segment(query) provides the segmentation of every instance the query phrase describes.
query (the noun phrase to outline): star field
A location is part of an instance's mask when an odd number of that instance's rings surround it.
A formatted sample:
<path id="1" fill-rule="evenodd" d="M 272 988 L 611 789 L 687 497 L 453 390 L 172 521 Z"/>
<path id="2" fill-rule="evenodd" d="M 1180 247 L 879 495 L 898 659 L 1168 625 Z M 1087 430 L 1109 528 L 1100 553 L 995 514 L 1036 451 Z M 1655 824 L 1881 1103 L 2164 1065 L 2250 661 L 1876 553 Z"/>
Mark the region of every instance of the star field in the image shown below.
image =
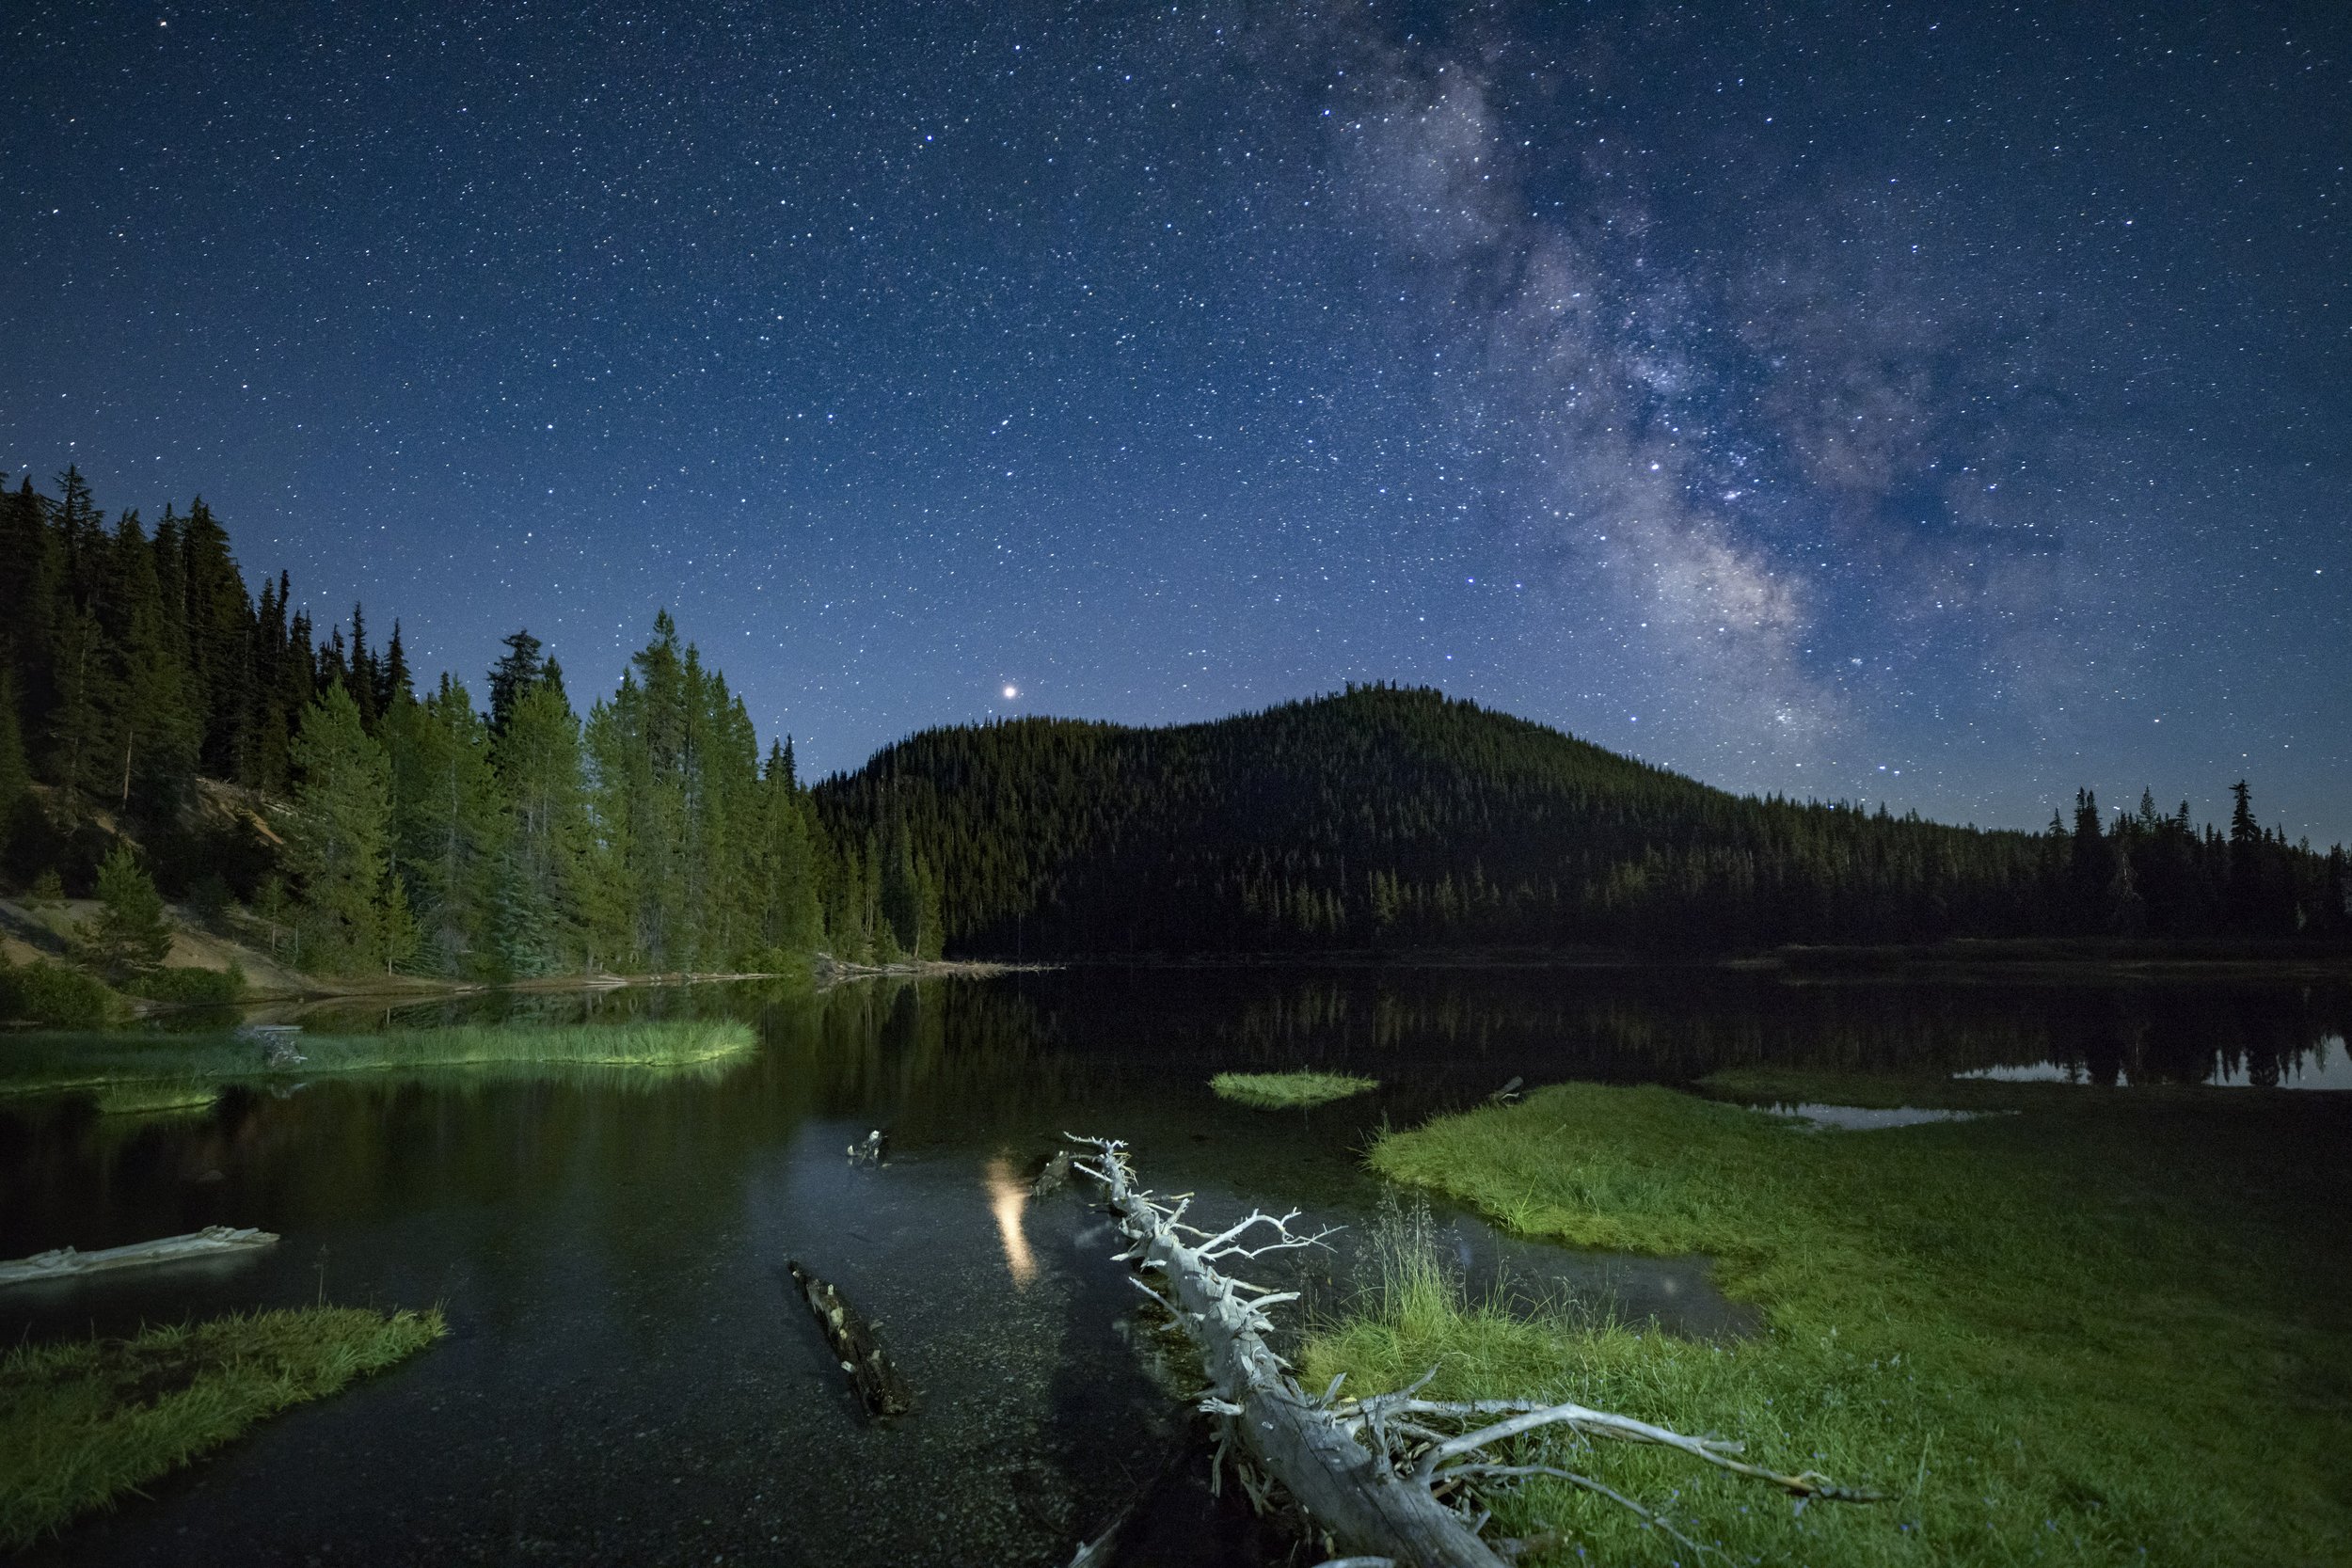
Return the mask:
<path id="1" fill-rule="evenodd" d="M 848 767 L 908 729 L 1013 710 L 1156 722 L 1207 717 L 1369 679 L 1435 684 L 1733 787 L 1871 800 L 1957 820 L 2036 826 L 2079 784 L 2217 817 L 2237 777 L 2289 835 L 2352 839 L 2352 21 L 2337 7 L 2093 8 L 1495 7 L 856 7 L 152 8 L 33 4 L 1 22 L 0 190 L 7 196 L 0 466 L 41 480 L 77 462 L 109 510 L 206 496 L 255 578 L 284 564 L 317 615 L 399 616 L 416 665 L 479 674 L 516 625 L 548 641 L 580 697 L 608 686 L 663 605 L 817 770 Z"/>

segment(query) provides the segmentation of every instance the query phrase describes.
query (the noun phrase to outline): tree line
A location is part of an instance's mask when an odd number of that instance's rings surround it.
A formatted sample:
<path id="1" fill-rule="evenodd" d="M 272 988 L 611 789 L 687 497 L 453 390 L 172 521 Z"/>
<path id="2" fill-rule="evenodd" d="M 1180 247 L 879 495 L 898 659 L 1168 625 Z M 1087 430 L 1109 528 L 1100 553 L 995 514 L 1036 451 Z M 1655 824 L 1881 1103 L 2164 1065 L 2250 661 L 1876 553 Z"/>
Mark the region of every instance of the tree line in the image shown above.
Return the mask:
<path id="1" fill-rule="evenodd" d="M 141 846 L 139 874 L 217 919 L 242 918 L 264 929 L 281 955 L 322 974 L 381 970 L 487 979 L 590 970 L 707 972 L 774 968 L 821 950 L 851 963 L 939 954 L 938 877 L 895 823 L 828 832 L 797 777 L 789 740 L 760 748 L 744 704 L 663 612 L 614 690 L 577 711 L 558 662 L 528 630 L 513 632 L 486 679 L 487 709 L 451 673 L 420 690 L 395 626 L 382 647 L 372 643 L 362 608 L 321 635 L 283 573 L 251 595 L 222 527 L 200 499 L 147 528 L 135 511 L 106 520 L 72 467 L 46 496 L 24 478 L 0 507 L 0 854 L 16 883 L 92 894 L 111 860 L 119 890 L 126 840 Z"/>
<path id="2" fill-rule="evenodd" d="M 1372 685 L 1213 722 L 1151 730 L 1035 718 L 928 731 L 877 753 L 863 769 L 816 788 L 820 816 L 842 832 L 874 820 L 902 821 L 941 877 L 947 941 L 968 950 L 1024 954 L 1597 946 L 1723 952 L 1788 943 L 1883 944 L 1969 937 L 2320 938 L 2348 935 L 2344 851 L 2316 854 L 2257 824 L 2244 784 L 2227 834 L 2153 806 L 2107 824 L 2089 792 L 2046 834 L 1947 826 L 1853 804 L 1736 796 L 1438 691 Z"/>
<path id="3" fill-rule="evenodd" d="M 1375 685 L 1208 723 L 1148 730 L 1041 718 L 930 730 L 883 750 L 858 771 L 803 787 L 788 739 L 762 748 L 741 700 L 663 613 L 614 689 L 578 710 L 557 660 L 525 629 L 511 634 L 485 681 L 485 705 L 449 673 L 421 688 L 395 625 L 379 647 L 360 609 L 321 631 L 282 572 L 251 594 L 222 527 L 199 499 L 147 528 L 135 511 L 106 520 L 71 467 L 48 493 L 0 490 L 0 863 L 10 882 L 88 894 L 125 838 L 139 846 L 137 873 L 211 918 L 245 920 L 306 967 L 491 978 L 577 972 L 765 969 L 817 950 L 855 962 L 958 951 L 1013 955 L 1605 947 L 1722 952 L 1790 943 L 1878 944 L 1969 937 L 2344 938 L 2348 930 L 2344 851 L 2318 854 L 2259 824 L 2243 782 L 2226 832 L 2153 804 L 2107 819 L 2087 790 L 2042 834 L 1947 826 L 1853 804 L 1736 796 L 1438 691 Z"/>

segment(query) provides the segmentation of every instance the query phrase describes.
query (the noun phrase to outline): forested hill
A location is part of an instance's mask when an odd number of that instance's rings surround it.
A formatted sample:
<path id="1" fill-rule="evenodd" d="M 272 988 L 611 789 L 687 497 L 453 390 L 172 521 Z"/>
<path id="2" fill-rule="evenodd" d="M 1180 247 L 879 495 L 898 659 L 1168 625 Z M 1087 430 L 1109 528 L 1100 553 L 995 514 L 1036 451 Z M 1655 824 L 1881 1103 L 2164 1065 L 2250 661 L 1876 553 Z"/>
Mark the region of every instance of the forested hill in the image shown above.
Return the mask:
<path id="1" fill-rule="evenodd" d="M 1056 954 L 1580 945 L 1720 950 L 1794 942 L 1891 942 L 1956 936 L 2288 934 L 2343 926 L 2343 860 L 2291 848 L 2244 817 L 2229 840 L 2143 801 L 2140 814 L 2104 827 L 2094 800 L 2078 797 L 2075 825 L 2042 834 L 1957 828 L 1851 807 L 1737 796 L 1434 690 L 1375 686 L 1212 722 L 1150 730 L 1041 718 L 924 732 L 877 753 L 858 773 L 827 780 L 814 794 L 836 838 L 904 823 L 920 856 L 939 868 L 946 940 L 961 952 Z"/>

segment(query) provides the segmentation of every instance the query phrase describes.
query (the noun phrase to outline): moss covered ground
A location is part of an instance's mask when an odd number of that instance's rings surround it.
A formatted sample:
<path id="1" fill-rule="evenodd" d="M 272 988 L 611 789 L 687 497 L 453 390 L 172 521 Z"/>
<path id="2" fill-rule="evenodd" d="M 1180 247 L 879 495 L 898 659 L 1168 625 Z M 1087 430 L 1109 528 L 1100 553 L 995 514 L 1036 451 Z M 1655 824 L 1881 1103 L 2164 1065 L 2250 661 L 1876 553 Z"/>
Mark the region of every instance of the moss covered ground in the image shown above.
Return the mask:
<path id="1" fill-rule="evenodd" d="M 228 1442 L 261 1420 L 290 1406 L 328 1395 L 425 1347 L 446 1331 L 439 1311 L 385 1313 L 362 1308 L 320 1307 L 228 1316 L 195 1324 L 149 1329 L 129 1339 L 95 1338 L 14 1349 L 0 1359 L 0 1548 L 18 1549 Z"/>
<path id="2" fill-rule="evenodd" d="M 1883 1503 L 1808 1506 L 1662 1452 L 1620 1447 L 1576 1455 L 1572 1465 L 1657 1507 L 1681 1531 L 1729 1561 L 1816 1564 L 2342 1563 L 2352 1560 L 2352 1097 L 2256 1090 L 2104 1091 L 2058 1085 L 1754 1076 L 1710 1082 L 1715 1100 L 1657 1087 L 1563 1085 L 1381 1137 L 1369 1155 L 1380 1174 L 1470 1204 L 1520 1234 L 1605 1249 L 1713 1256 L 1722 1288 L 1762 1307 L 1765 1330 L 1739 1342 L 1698 1342 L 1566 1313 L 1529 1321 L 1467 1302 L 1432 1261 L 1397 1268 L 1354 1316 L 1320 1326 L 1301 1364 L 1311 1387 L 1344 1370 L 1352 1390 L 1399 1386 L 1436 1367 L 1435 1395 L 1572 1398 L 1692 1432 L 1742 1439 L 1756 1462 L 1881 1490 Z M 1536 1561 L 1692 1562 L 1688 1548 L 1601 1498 L 1536 1480 L 1499 1507 L 1502 1528 L 1543 1541 Z M 2012 1114 L 1880 1131 L 1818 1132 L 1725 1100 L 1961 1106 Z"/>

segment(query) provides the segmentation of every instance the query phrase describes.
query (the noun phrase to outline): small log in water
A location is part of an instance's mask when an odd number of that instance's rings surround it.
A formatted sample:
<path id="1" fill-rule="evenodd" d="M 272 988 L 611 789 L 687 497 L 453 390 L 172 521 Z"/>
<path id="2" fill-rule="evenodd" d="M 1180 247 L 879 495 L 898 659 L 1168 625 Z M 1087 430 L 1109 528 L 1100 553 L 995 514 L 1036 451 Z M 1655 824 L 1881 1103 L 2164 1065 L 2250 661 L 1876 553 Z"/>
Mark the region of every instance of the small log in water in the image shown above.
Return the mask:
<path id="1" fill-rule="evenodd" d="M 1030 1194 L 1031 1197 L 1041 1197 L 1057 1191 L 1070 1180 L 1073 1165 L 1072 1154 L 1066 1149 L 1057 1152 L 1048 1161 L 1031 1185 Z"/>
<path id="2" fill-rule="evenodd" d="M 0 1264 L 0 1286 L 77 1276 L 99 1272 L 255 1251 L 277 1243 L 278 1235 L 257 1229 L 213 1226 L 199 1232 L 86 1253 L 69 1246 Z"/>
<path id="3" fill-rule="evenodd" d="M 902 1415 L 914 1407 L 913 1390 L 879 1344 L 875 1332 L 876 1325 L 850 1307 L 834 1286 L 811 1274 L 795 1260 L 787 1262 L 789 1274 L 818 1323 L 827 1341 L 870 1415 L 881 1417 Z"/>

